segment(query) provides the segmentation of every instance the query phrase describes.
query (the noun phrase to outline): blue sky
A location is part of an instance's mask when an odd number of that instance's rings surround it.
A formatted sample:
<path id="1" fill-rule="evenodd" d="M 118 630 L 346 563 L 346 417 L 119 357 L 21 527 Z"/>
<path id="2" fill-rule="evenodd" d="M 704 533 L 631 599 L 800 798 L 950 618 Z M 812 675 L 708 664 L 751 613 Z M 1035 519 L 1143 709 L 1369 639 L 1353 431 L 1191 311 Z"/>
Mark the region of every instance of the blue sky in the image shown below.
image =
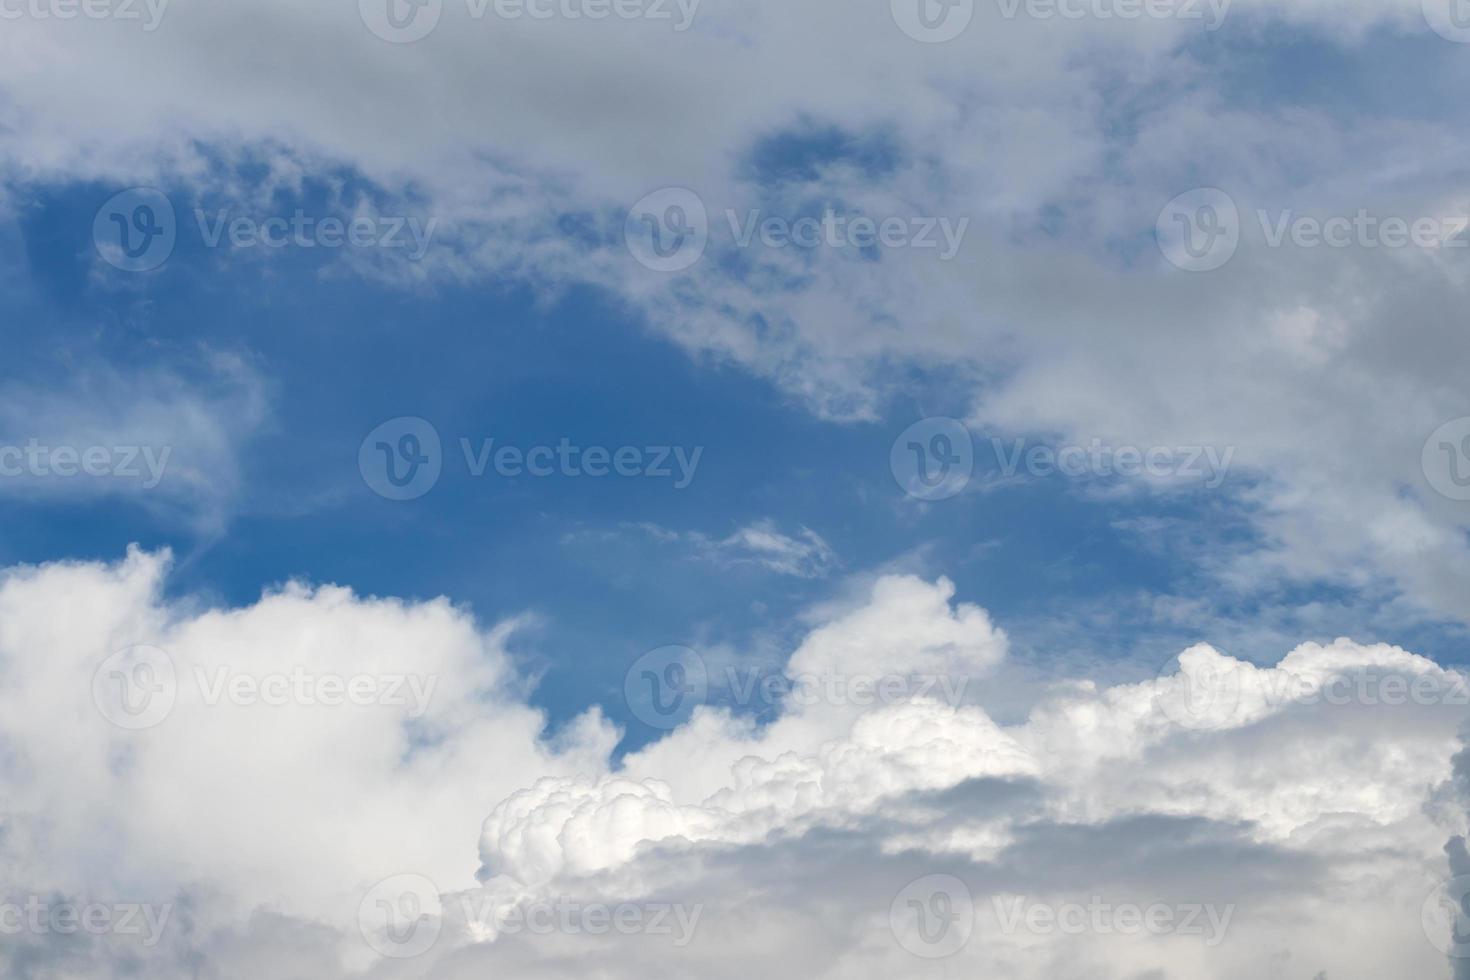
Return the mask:
<path id="1" fill-rule="evenodd" d="M 1209 580 L 1206 558 L 1255 546 L 1248 497 L 1257 474 L 1230 474 L 1219 488 L 1097 494 L 1098 482 L 1035 474 L 1005 481 L 991 438 L 1010 448 L 1016 437 L 973 427 L 977 471 L 961 496 L 927 503 L 907 496 L 888 465 L 892 443 L 910 423 L 932 416 L 965 417 L 970 392 L 940 369 L 910 370 L 891 378 L 880 414 L 856 422 L 821 419 L 779 387 L 714 358 L 694 356 L 659 336 L 607 290 L 569 285 L 548 299 L 512 282 L 402 286 L 375 281 L 305 249 L 212 251 L 178 189 L 179 243 L 162 269 L 136 274 L 101 263 L 92 240 L 92 217 L 116 186 L 26 187 L 10 245 L 6 319 L 45 325 L 16 339 L 9 368 L 14 379 L 60 379 L 79 365 L 128 373 L 159 364 L 210 387 L 209 351 L 237 351 L 264 381 L 265 420 L 239 447 L 239 490 L 205 519 L 189 505 L 147 507 L 134 496 L 14 500 L 0 560 L 114 559 L 130 544 L 172 548 L 179 563 L 168 589 L 242 605 L 290 579 L 347 585 L 363 594 L 452 599 L 488 621 L 532 612 L 537 623 L 517 649 L 555 726 L 596 703 L 622 724 L 631 721 L 620 695 L 623 671 L 641 652 L 668 644 L 730 648 L 750 663 L 776 669 L 801 637 L 791 626 L 808 606 L 842 595 L 850 579 L 896 570 L 952 578 L 962 599 L 984 603 L 1029 657 L 1114 659 L 1152 670 L 1190 642 L 1213 641 L 1244 658 L 1272 662 L 1282 633 L 1329 642 L 1340 633 L 1401 643 L 1458 663 L 1464 631 L 1448 622 L 1389 621 L 1367 609 L 1383 597 L 1317 582 L 1230 593 Z M 672 479 L 472 476 L 460 442 L 500 444 L 703 448 L 687 488 Z M 358 446 L 378 423 L 404 415 L 429 419 L 442 438 L 442 477 L 424 498 L 399 502 L 377 497 L 358 471 Z M 753 181 L 771 188 L 850 161 L 880 180 L 895 152 L 879 137 L 855 139 L 834 132 L 769 138 L 751 152 Z M 808 529 L 828 545 L 830 557 L 796 575 L 708 545 L 756 523 L 793 538 Z M 335 214 L 327 196 L 275 196 L 275 213 Z M 1149 607 L 1158 596 L 1202 604 L 1199 620 L 1181 623 Z M 652 735 L 631 723 L 629 746 Z M 1044 432 L 1026 445 L 1058 441 Z M 1325 604 L 1339 619 L 1314 615 Z"/>
<path id="2" fill-rule="evenodd" d="M 1469 978 L 1470 400 L 1470 273 L 1469 0 L 137 0 L 0 0 L 0 822 L 0 974 L 28 980 L 313 978 L 843 980 L 917 977 L 1377 980 L 1389 976 Z M 64 931 L 53 913 L 100 906 L 103 927 Z M 547 930 L 515 928 L 536 911 L 575 909 Z M 1147 909 L 1168 912 L 1169 928 L 1128 928 Z M 117 921 L 141 909 L 144 938 Z"/>

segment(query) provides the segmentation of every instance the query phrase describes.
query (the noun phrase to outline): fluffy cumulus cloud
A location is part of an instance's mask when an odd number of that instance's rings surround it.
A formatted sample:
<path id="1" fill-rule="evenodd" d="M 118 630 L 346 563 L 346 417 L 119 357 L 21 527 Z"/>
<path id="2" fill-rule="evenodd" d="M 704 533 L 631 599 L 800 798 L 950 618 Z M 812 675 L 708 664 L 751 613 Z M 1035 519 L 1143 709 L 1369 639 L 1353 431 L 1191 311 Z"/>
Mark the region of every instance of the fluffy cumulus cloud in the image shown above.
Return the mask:
<path id="1" fill-rule="evenodd" d="M 1110 687 L 1062 676 L 1014 723 L 991 719 L 976 694 L 1007 658 L 1007 639 L 981 608 L 956 602 L 949 582 L 883 577 L 843 604 L 819 608 L 786 665 L 788 676 L 892 681 L 888 688 L 831 684 L 785 704 L 768 725 L 708 704 L 645 749 L 618 757 L 618 733 L 595 708 L 551 733 L 514 664 L 515 621 L 486 626 L 444 600 L 409 603 L 294 582 L 237 609 L 166 594 L 169 556 L 135 551 L 119 562 L 9 568 L 0 581 L 0 770 L 4 801 L 0 857 L 7 884 L 0 939 L 7 975 L 30 977 L 467 977 L 499 972 L 536 977 L 950 975 L 1159 978 L 1450 976 L 1460 920 L 1452 874 L 1465 871 L 1464 676 L 1397 647 L 1349 642 L 1297 647 L 1272 668 L 1247 665 L 1203 644 L 1182 652 L 1173 671 Z M 916 685 L 933 676 L 972 684 Z"/>

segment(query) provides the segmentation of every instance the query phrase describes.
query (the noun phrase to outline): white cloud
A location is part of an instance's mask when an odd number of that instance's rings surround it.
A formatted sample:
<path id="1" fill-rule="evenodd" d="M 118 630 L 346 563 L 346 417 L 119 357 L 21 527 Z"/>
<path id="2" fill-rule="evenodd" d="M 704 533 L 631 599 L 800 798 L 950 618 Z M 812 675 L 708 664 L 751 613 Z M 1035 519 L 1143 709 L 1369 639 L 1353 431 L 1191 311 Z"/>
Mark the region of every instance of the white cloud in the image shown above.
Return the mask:
<path id="1" fill-rule="evenodd" d="M 446 978 L 508 971 L 527 976 L 739 975 L 758 968 L 772 975 L 892 976 L 924 966 L 889 926 L 889 907 L 908 882 L 941 872 L 961 879 L 975 900 L 977 930 L 952 961 L 962 970 L 1016 976 L 1377 977 L 1392 969 L 1448 977 L 1450 968 L 1419 920 L 1425 899 L 1448 870 L 1441 848 L 1467 821 L 1449 786 L 1463 713 L 1464 679 L 1402 649 L 1340 642 L 1298 647 L 1275 668 L 1254 668 L 1201 645 L 1184 653 L 1182 674 L 1109 687 L 1060 676 L 1021 724 L 998 726 L 978 706 L 926 697 L 868 707 L 825 701 L 791 705 L 765 729 L 711 708 L 619 765 L 611 757 L 617 734 L 594 710 L 548 742 L 541 714 L 525 705 L 506 647 L 514 622 L 486 630 L 444 600 L 413 604 L 294 584 L 240 609 L 214 609 L 160 592 L 168 559 L 135 552 L 119 565 L 68 564 L 12 569 L 0 580 L 0 733 L 5 829 L 0 858 L 14 892 L 56 901 L 133 902 L 171 909 L 155 948 L 124 937 L 21 932 L 0 937 L 0 956 L 40 977 L 126 976 L 141 963 L 158 978 L 298 973 Z M 954 605 L 952 585 L 885 577 L 862 599 L 821 611 L 787 670 L 987 675 L 1004 657 L 1005 638 L 976 606 Z M 1229 918 L 1219 938 L 1004 927 L 1014 901 L 1033 904 L 1204 905 Z M 177 679 L 171 710 L 154 726 L 133 732 L 109 723 L 94 701 L 94 671 L 112 652 L 143 642 L 167 651 Z M 358 904 L 376 883 L 407 874 L 431 881 L 436 942 L 412 960 L 381 959 L 358 932 Z M 251 684 L 210 701 L 219 668 L 236 677 L 437 677 L 427 707 L 384 699 L 348 705 L 306 701 L 332 689 L 306 684 L 280 703 L 250 703 Z M 545 931 L 504 926 L 509 908 L 550 916 Z M 637 929 L 595 928 L 620 914 Z M 682 920 L 684 934 L 653 928 Z"/>

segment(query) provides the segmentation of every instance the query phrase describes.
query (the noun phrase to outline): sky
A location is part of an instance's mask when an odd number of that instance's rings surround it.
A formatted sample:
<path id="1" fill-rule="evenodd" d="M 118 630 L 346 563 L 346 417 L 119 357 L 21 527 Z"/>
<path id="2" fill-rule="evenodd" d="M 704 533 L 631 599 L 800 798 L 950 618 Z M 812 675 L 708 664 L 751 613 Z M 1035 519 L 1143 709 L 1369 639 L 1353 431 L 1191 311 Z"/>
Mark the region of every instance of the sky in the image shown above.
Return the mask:
<path id="1" fill-rule="evenodd" d="M 1207 980 L 1470 976 L 1466 643 L 1470 635 L 1470 333 L 1465 328 L 1470 212 L 1461 92 L 1470 80 L 1470 7 L 1459 0 L 421 0 L 0 0 L 0 965 L 13 977 L 364 978 L 745 976 L 971 976 Z"/>

